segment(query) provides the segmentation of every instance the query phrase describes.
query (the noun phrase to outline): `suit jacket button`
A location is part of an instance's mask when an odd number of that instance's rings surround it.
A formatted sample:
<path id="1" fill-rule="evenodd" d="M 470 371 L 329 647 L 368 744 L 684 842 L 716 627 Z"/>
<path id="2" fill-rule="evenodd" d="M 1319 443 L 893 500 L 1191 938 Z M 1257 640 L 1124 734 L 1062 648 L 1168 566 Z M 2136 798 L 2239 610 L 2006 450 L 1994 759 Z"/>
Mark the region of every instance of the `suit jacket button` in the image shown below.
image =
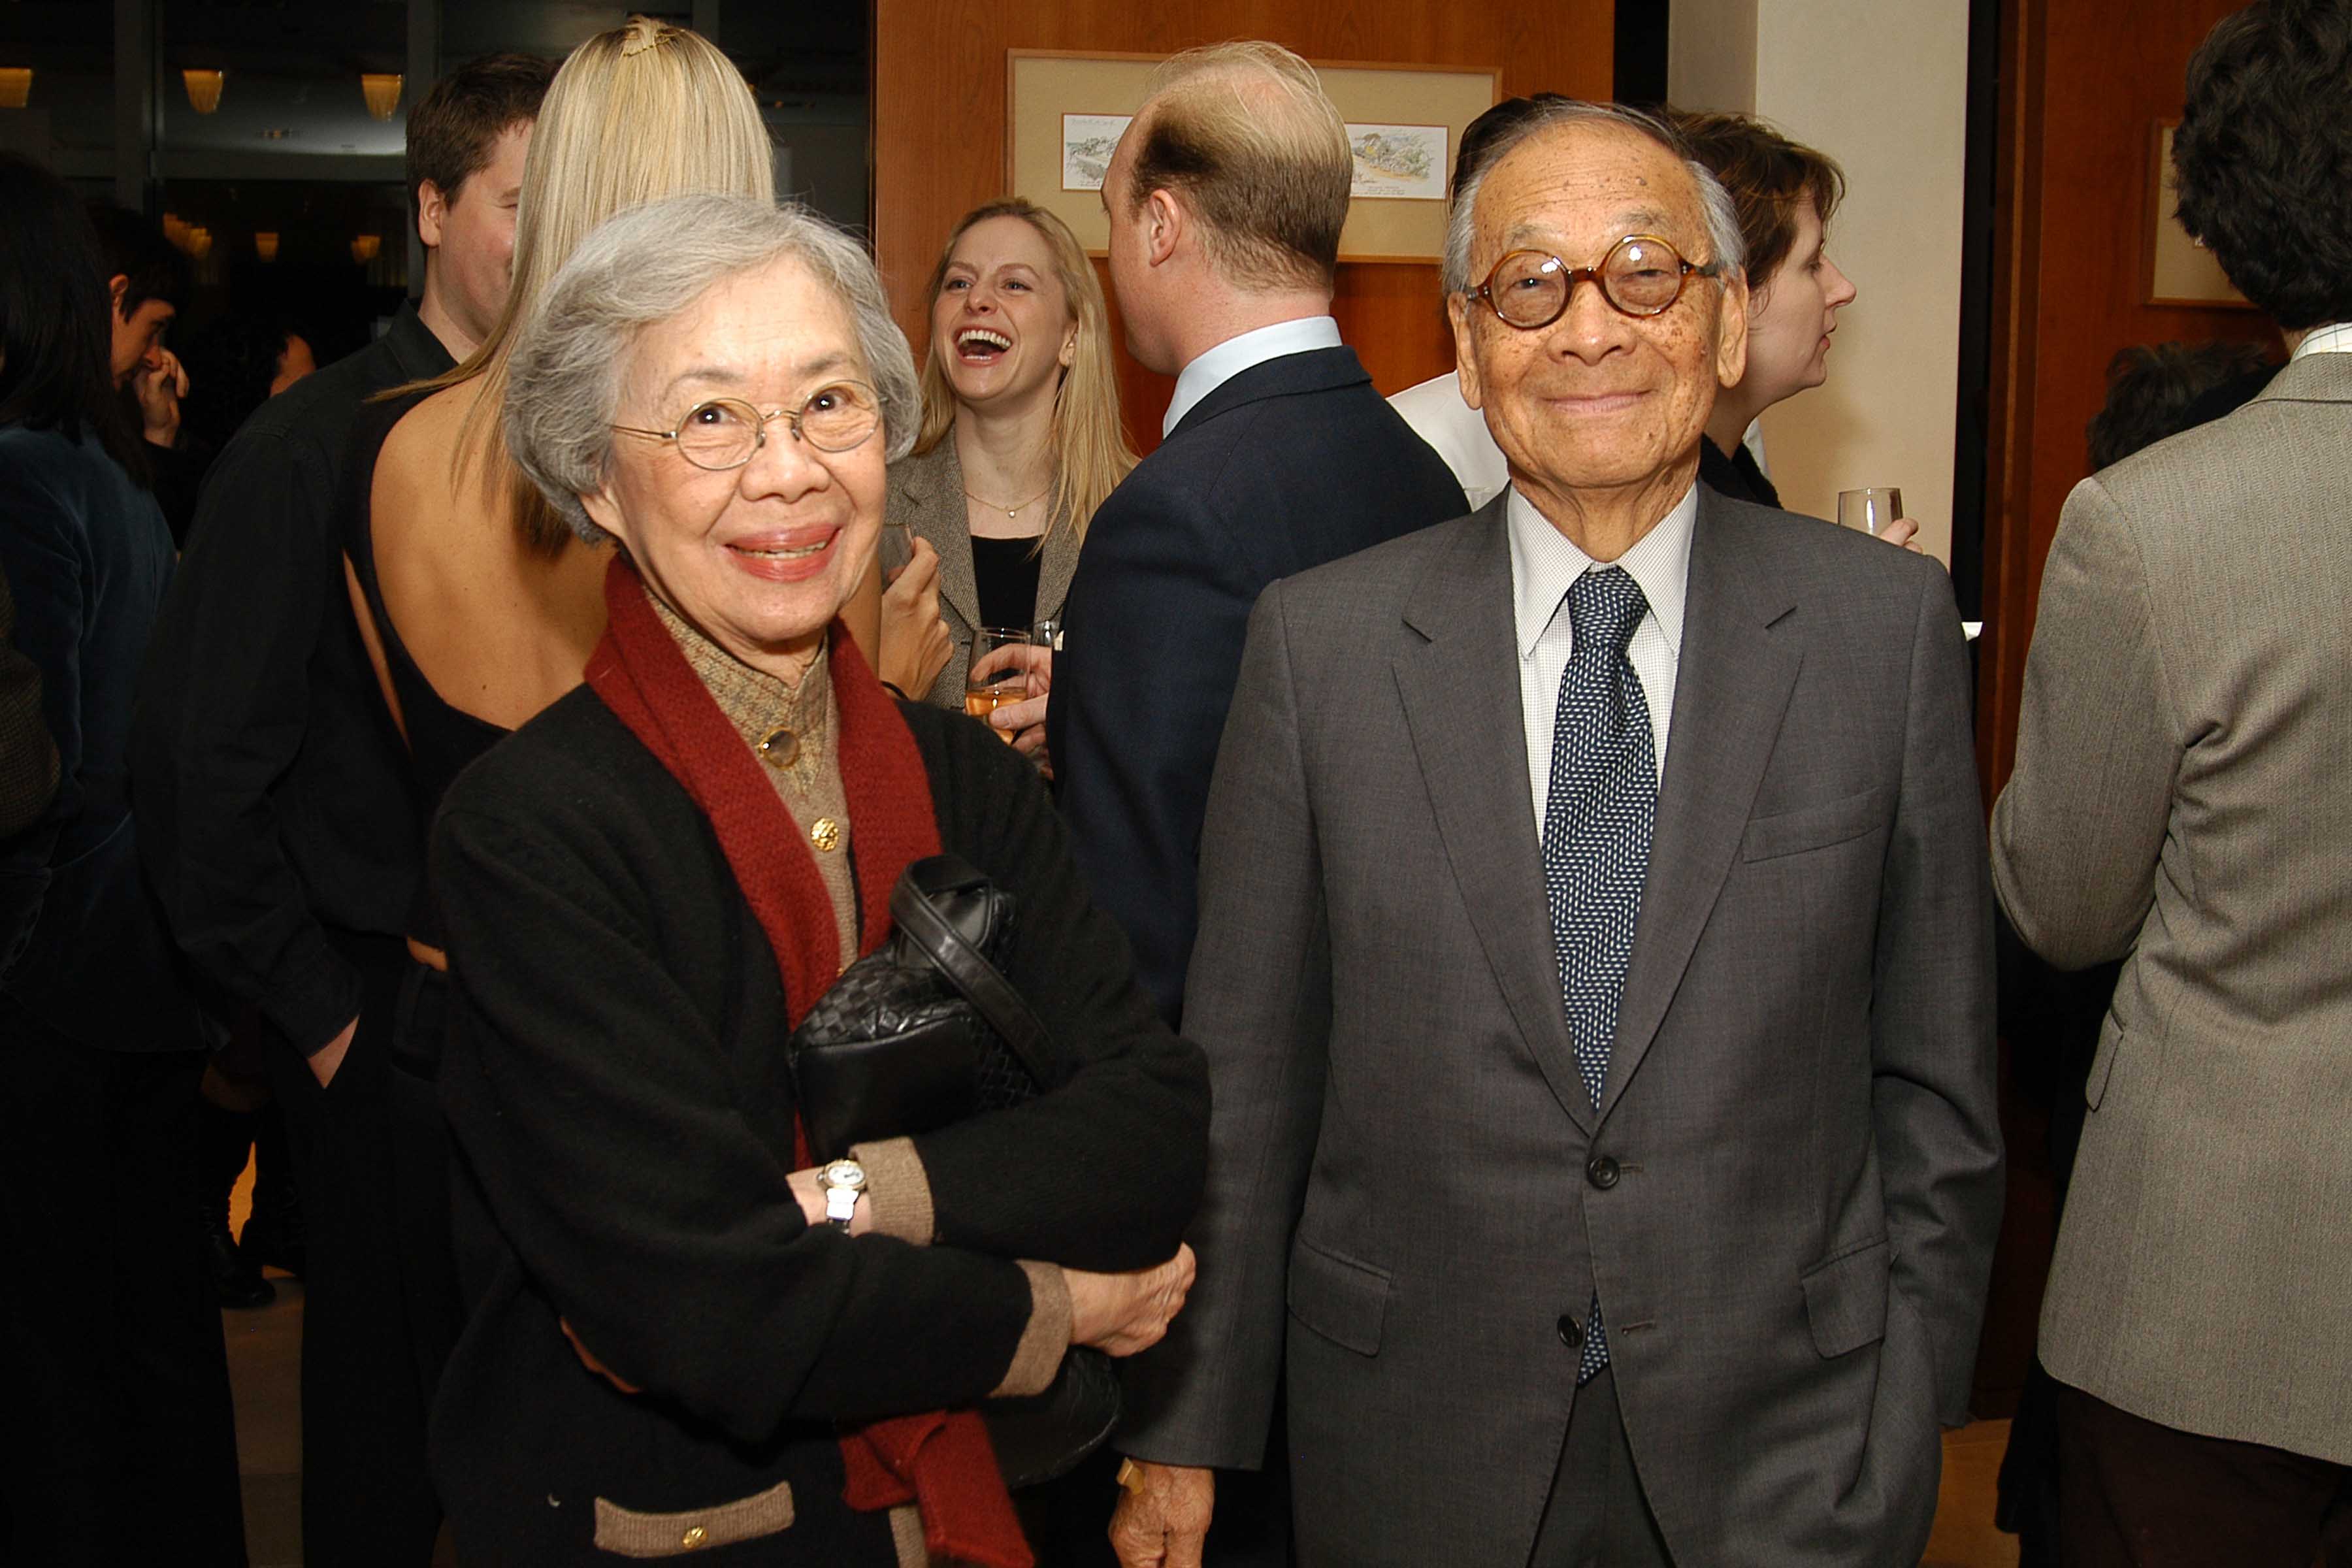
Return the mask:
<path id="1" fill-rule="evenodd" d="M 1586 1174 L 1591 1185 L 1604 1191 L 1615 1187 L 1620 1178 L 1620 1166 L 1612 1157 L 1601 1155 L 1591 1159 L 1586 1167 Z"/>
<path id="2" fill-rule="evenodd" d="M 1557 1326 L 1561 1343 L 1572 1350 L 1580 1349 L 1584 1338 L 1580 1325 L 1570 1316 L 1564 1314 L 1559 1318 Z"/>

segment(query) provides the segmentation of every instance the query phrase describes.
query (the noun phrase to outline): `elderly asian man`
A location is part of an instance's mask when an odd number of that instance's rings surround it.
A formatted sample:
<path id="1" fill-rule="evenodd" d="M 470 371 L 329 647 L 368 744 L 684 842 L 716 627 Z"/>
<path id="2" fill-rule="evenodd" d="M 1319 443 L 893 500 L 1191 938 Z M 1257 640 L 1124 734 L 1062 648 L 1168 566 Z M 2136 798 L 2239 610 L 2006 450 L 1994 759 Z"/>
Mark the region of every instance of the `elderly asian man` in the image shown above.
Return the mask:
<path id="1" fill-rule="evenodd" d="M 1217 1467 L 1255 1467 L 1282 1383 L 1302 1564 L 1873 1563 L 1917 1560 L 1937 1503 L 1940 1423 L 1962 1420 L 2000 1198 L 1985 836 L 1971 764 L 1965 646 L 1946 575 L 1916 555 L 1696 487 L 1700 440 L 1717 393 L 1743 374 L 1746 317 L 1738 228 L 1721 191 L 1666 127 L 1631 110 L 1565 100 L 1516 127 L 1509 145 L 1454 200 L 1445 274 L 1463 384 L 1509 462 L 1510 488 L 1479 512 L 1276 584 L 1258 603 L 1206 816 L 1201 930 L 1183 1016 L 1211 1060 L 1213 1142 L 1191 1312 L 1137 1368 L 1128 1452 L 1149 1460 L 1119 1538 L 1129 1563 L 1189 1563 Z"/>

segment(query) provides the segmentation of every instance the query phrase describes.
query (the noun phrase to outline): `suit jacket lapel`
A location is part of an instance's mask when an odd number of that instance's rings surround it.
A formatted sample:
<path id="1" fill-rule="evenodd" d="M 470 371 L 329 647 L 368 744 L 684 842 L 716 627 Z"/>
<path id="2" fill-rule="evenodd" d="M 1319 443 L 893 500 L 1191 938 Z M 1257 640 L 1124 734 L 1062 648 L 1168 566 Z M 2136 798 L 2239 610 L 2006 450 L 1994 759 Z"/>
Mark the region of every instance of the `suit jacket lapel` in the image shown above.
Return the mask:
<path id="1" fill-rule="evenodd" d="M 1795 605 L 1751 536 L 1759 522 L 1736 516 L 1702 485 L 1689 570 L 1682 647 L 1651 858 L 1601 1111 L 1604 1121 L 1653 1043 L 1738 851 L 1802 659 L 1793 648 L 1775 639 L 1769 628 Z"/>
<path id="2" fill-rule="evenodd" d="M 896 477 L 908 503 L 905 514 L 910 532 L 931 542 L 940 558 L 940 594 L 971 628 L 980 626 L 976 584 L 963 498 L 961 476 L 951 433 L 928 453 L 902 459 Z"/>
<path id="3" fill-rule="evenodd" d="M 1589 1133 L 1596 1123 L 1568 1033 L 1528 783 L 1525 732 L 1518 698 L 1512 582 L 1501 496 L 1456 528 L 1457 542 L 1416 586 L 1404 619 L 1417 636 L 1393 659 L 1394 675 L 1439 831 L 1474 928 L 1524 1041 L 1568 1114 Z"/>

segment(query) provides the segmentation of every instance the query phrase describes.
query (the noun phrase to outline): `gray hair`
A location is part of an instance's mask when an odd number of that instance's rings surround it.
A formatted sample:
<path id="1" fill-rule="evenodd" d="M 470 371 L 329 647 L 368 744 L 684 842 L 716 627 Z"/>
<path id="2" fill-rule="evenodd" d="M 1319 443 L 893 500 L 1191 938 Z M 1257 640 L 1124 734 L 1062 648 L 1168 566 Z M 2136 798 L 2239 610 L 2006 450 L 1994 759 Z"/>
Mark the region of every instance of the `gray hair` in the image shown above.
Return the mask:
<path id="1" fill-rule="evenodd" d="M 1685 139 L 1667 123 L 1645 112 L 1622 105 L 1570 99 L 1548 100 L 1507 131 L 1484 153 L 1478 167 L 1462 179 L 1449 206 L 1442 276 L 1444 292 L 1449 297 L 1468 292 L 1478 281 L 1469 276 L 1475 199 L 1487 176 L 1509 152 L 1534 136 L 1569 124 L 1614 126 L 1638 133 L 1665 149 L 1685 165 L 1696 185 L 1715 264 L 1723 279 L 1745 270 L 1745 248 L 1734 203 L 1716 175 L 1694 156 Z"/>
<path id="2" fill-rule="evenodd" d="M 920 430 L 920 398 L 913 362 L 874 266 L 856 239 L 796 203 L 777 206 L 741 195 L 677 195 L 637 205 L 605 221 L 581 241 L 523 326 L 511 354 L 503 410 L 505 438 L 516 463 L 582 539 L 594 543 L 606 536 L 588 517 L 579 497 L 600 489 L 606 478 L 627 353 L 642 330 L 679 314 L 718 283 L 788 258 L 800 262 L 840 298 L 852 315 L 858 348 L 879 398 L 887 458 L 905 456 Z"/>

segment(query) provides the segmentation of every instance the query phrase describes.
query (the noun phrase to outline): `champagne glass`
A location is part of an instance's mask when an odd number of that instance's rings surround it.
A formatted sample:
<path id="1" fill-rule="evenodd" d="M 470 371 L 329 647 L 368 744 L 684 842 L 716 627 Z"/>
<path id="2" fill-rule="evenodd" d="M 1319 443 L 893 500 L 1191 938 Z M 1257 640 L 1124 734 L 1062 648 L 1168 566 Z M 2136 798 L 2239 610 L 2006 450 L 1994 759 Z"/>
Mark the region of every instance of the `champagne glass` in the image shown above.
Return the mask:
<path id="1" fill-rule="evenodd" d="M 1838 521 L 1841 526 L 1862 531 L 1875 536 L 1881 534 L 1888 524 L 1904 517 L 1901 490 L 1895 487 L 1867 487 L 1840 492 L 1838 498 Z"/>
<path id="2" fill-rule="evenodd" d="M 1027 695 L 1027 672 L 1024 655 L 1004 650 L 1026 648 L 1033 644 L 1030 631 L 1022 628 L 982 627 L 975 630 L 968 668 L 964 703 L 967 714 L 985 723 L 1001 704 L 1022 701 Z M 1010 745 L 1014 738 L 1013 731 L 993 729 L 999 739 Z"/>

